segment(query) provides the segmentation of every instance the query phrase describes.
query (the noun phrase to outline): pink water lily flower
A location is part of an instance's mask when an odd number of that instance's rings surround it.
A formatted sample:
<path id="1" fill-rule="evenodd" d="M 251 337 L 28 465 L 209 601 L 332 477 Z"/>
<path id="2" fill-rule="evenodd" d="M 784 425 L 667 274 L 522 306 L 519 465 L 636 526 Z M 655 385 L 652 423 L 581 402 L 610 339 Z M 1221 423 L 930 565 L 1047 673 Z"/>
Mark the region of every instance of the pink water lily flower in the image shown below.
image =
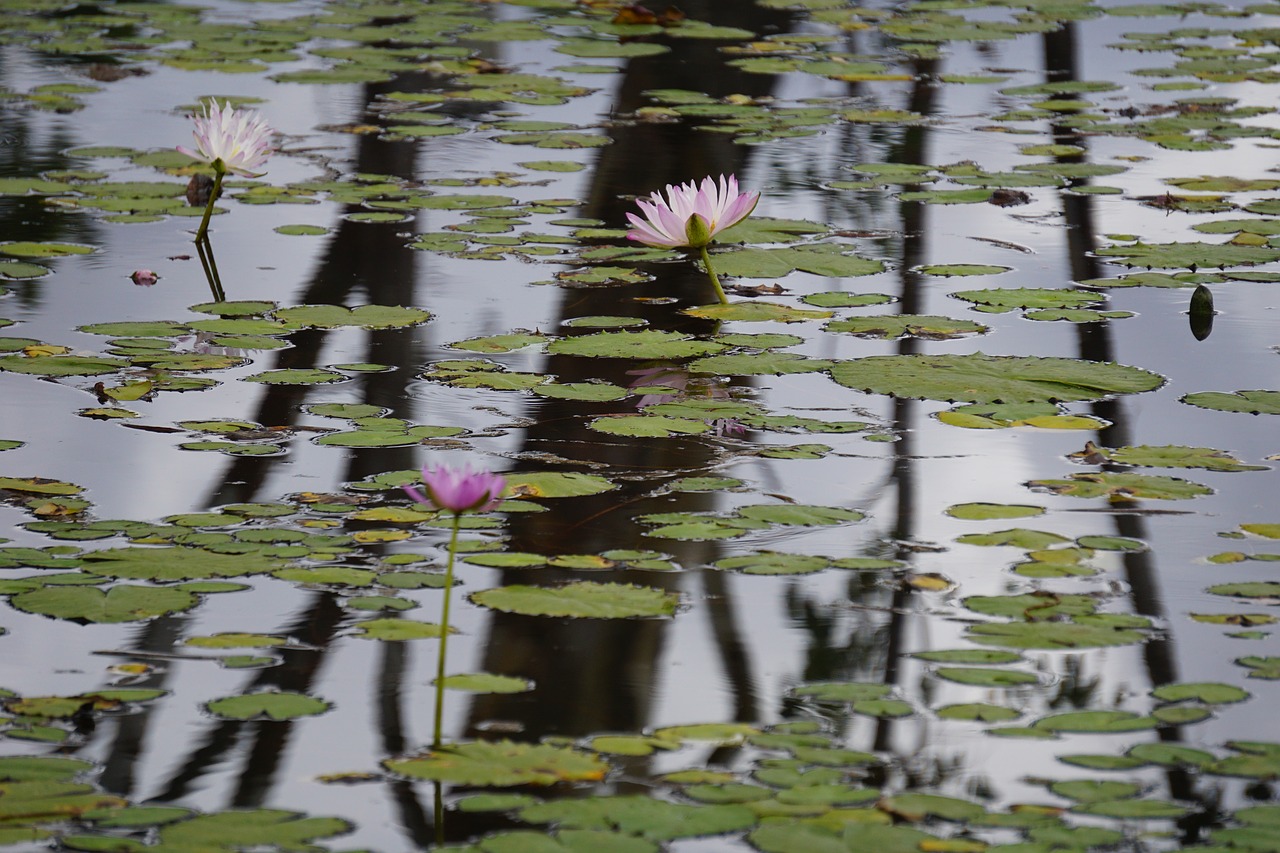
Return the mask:
<path id="1" fill-rule="evenodd" d="M 258 177 L 263 173 L 253 171 L 265 162 L 271 151 L 270 140 L 274 131 L 257 111 L 235 109 L 228 103 L 220 105 L 214 98 L 205 108 L 205 116 L 194 116 L 196 151 L 177 145 L 177 150 L 186 155 L 208 163 L 220 174 L 227 171 L 249 177 Z"/>
<path id="2" fill-rule="evenodd" d="M 700 186 L 691 181 L 678 186 L 667 185 L 665 199 L 656 191 L 647 199 L 636 199 L 644 218 L 628 212 L 627 217 L 633 228 L 626 236 L 630 239 L 650 246 L 668 248 L 704 248 L 719 233 L 743 220 L 752 213 L 759 199 L 759 192 L 740 192 L 736 176 L 720 176 L 718 182 L 710 176 L 703 179 Z"/>
<path id="3" fill-rule="evenodd" d="M 421 472 L 426 493 L 412 486 L 403 486 L 404 490 L 415 502 L 451 512 L 457 515 L 468 512 L 484 512 L 492 509 L 499 504 L 506 484 L 505 477 L 485 471 L 474 471 L 468 467 L 456 468 L 441 466 L 430 468 L 424 466 Z"/>

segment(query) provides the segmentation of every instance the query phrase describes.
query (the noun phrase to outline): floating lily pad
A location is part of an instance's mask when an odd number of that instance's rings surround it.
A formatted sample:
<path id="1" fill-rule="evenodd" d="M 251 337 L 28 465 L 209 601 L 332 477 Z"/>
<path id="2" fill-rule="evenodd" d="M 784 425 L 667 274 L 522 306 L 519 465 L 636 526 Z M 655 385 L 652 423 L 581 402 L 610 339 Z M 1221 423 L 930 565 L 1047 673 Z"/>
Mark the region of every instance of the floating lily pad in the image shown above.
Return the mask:
<path id="1" fill-rule="evenodd" d="M 50 354 L 31 357 L 23 355 L 0 356 L 0 371 L 52 377 L 71 376 L 92 376 L 115 372 L 131 366 L 128 360 L 66 354 Z"/>
<path id="2" fill-rule="evenodd" d="M 779 375 L 822 371 L 831 367 L 833 362 L 823 359 L 812 358 L 795 353 L 771 352 L 739 353 L 710 356 L 694 360 L 688 364 L 688 370 L 693 373 L 704 373 L 729 376 Z"/>
<path id="3" fill-rule="evenodd" d="M 305 817 L 298 813 L 272 809 L 252 809 L 201 815 L 162 826 L 159 830 L 159 847 L 190 848 L 214 846 L 221 848 L 277 847 L 281 849 L 300 849 L 315 841 L 348 832 L 353 828 L 348 822 L 337 818 Z"/>
<path id="4" fill-rule="evenodd" d="M 477 693 L 504 694 L 526 692 L 533 689 L 533 684 L 528 679 L 485 673 L 447 675 L 442 683 L 446 689 Z"/>
<path id="5" fill-rule="evenodd" d="M 1089 291 L 1043 288 L 1010 288 L 1006 289 L 972 290 L 952 293 L 953 297 L 978 304 L 978 310 L 994 313 L 1008 312 L 1016 308 L 1025 309 L 1069 308 L 1095 305 L 1106 300 L 1104 295 Z"/>
<path id="6" fill-rule="evenodd" d="M 984 503 L 955 504 L 945 509 L 945 514 L 952 517 L 967 520 L 979 520 L 1034 517 L 1045 513 L 1044 507 L 1029 505 L 997 504 Z"/>
<path id="7" fill-rule="evenodd" d="M 1029 487 L 1059 494 L 1085 498 L 1108 497 L 1114 500 L 1159 499 L 1172 500 L 1182 500 L 1210 494 L 1214 491 L 1206 486 L 1178 478 L 1149 475 L 1105 472 L 1071 474 L 1068 479 L 1054 480 L 1038 480 L 1027 482 Z"/>
<path id="8" fill-rule="evenodd" d="M 916 315 L 900 314 L 850 318 L 832 321 L 825 326 L 824 330 L 830 332 L 844 332 L 859 336 L 886 339 L 895 339 L 907 336 L 935 340 L 953 339 L 968 334 L 980 334 L 988 331 L 988 327 L 975 322 L 934 315 Z"/>
<path id="9" fill-rule="evenodd" d="M 713 267 L 719 275 L 752 278 L 779 278 L 798 270 L 816 275 L 832 277 L 853 277 L 874 274 L 885 269 L 882 262 L 861 257 L 853 253 L 849 247 L 830 243 L 822 243 L 803 246 L 773 249 L 752 248 L 718 253 L 713 256 Z"/>
<path id="10" fill-rule="evenodd" d="M 1222 392 L 1202 392 L 1185 395 L 1180 401 L 1197 407 L 1230 412 L 1242 412 L 1254 414 L 1280 414 L 1280 391 L 1258 390 L 1246 390 L 1228 393 Z"/>
<path id="11" fill-rule="evenodd" d="M 1168 445 L 1164 446 L 1140 446 L 1109 449 L 1092 445 L 1090 452 L 1115 463 L 1146 467 L 1202 468 L 1221 471 L 1239 471 L 1266 470 L 1266 466 L 1250 465 L 1239 461 L 1226 452 L 1210 448 Z"/>
<path id="12" fill-rule="evenodd" d="M 875 356 L 839 362 L 831 369 L 832 378 L 849 388 L 903 397 L 988 403 L 1001 402 L 1045 402 L 1099 399 L 1110 394 L 1143 392 L 1157 388 L 1165 382 L 1162 377 L 1141 369 L 1112 363 L 1088 362 L 1062 358 L 1043 358 L 976 355 L 909 355 Z"/>
<path id="13" fill-rule="evenodd" d="M 68 256 L 90 254 L 96 250 L 91 246 L 67 243 L 48 242 L 10 241 L 12 242 L 0 242 L 0 253 L 22 258 L 52 258 Z"/>
<path id="14" fill-rule="evenodd" d="M 548 346 L 549 354 L 617 358 L 654 359 L 682 358 L 712 354 L 728 348 L 723 344 L 697 340 L 690 336 L 677 333 L 657 330 L 641 330 L 637 331 L 607 331 L 552 341 Z"/>
<path id="15" fill-rule="evenodd" d="M 263 719 L 279 721 L 320 714 L 330 709 L 331 703 L 302 694 L 289 692 L 260 692 L 211 700 L 206 706 L 209 711 L 219 717 L 242 720 Z"/>
<path id="16" fill-rule="evenodd" d="M 661 589 L 625 584 L 579 581 L 555 588 L 520 585 L 509 586 L 480 591 L 469 596 L 474 603 L 500 611 L 527 615 L 601 619 L 669 616 L 673 614 L 679 601 L 679 595 Z"/>
<path id="17" fill-rule="evenodd" d="M 412 778 L 433 780 L 468 786 L 507 787 L 526 785 L 553 785 L 564 782 L 600 781 L 610 768 L 598 755 L 562 747 L 543 744 L 477 741 L 446 745 L 420 756 L 388 759 L 382 763 L 390 772 Z"/>
<path id="18" fill-rule="evenodd" d="M 1040 622 L 1015 622 L 1011 623 L 991 623 L 971 626 L 968 630 L 969 638 L 978 643 L 1008 648 L 1062 650 L 1125 645 L 1147 641 L 1149 635 L 1139 630 L 1107 624 L 1081 624 L 1073 622 L 1054 623 Z"/>
<path id="19" fill-rule="evenodd" d="M 401 641 L 421 639 L 437 639 L 444 635 L 440 625 L 398 618 L 368 619 L 355 625 L 358 631 L 355 636 L 366 639 L 393 641 Z"/>
<path id="20" fill-rule="evenodd" d="M 296 328 L 335 328 L 350 326 L 372 329 L 400 328 L 422 324 L 431 318 L 430 313 L 424 310 L 397 306 L 362 305 L 354 308 L 332 305 L 304 305 L 274 310 L 272 317 Z"/>
<path id="21" fill-rule="evenodd" d="M 752 322 L 773 321 L 789 323 L 828 318 L 832 312 L 824 310 L 806 309 L 767 302 L 752 300 L 734 302 L 684 309 L 683 313 L 707 319 L 727 321 Z"/>
<path id="22" fill-rule="evenodd" d="M 559 826 L 586 829 L 614 828 L 625 833 L 659 841 L 735 832 L 754 826 L 757 816 L 747 807 L 740 804 L 726 804 L 694 805 L 671 802 L 638 795 L 605 797 L 567 798 L 529 806 L 519 812 L 520 819 L 532 823 L 553 823 Z"/>
<path id="23" fill-rule="evenodd" d="M 46 587 L 14 595 L 9 603 L 18 610 L 83 623 L 112 623 L 142 621 L 159 616 L 188 610 L 200 602 L 198 597 L 190 592 L 176 589 L 123 585 L 114 585 L 105 590 L 94 587 L 80 586 Z"/>
<path id="24" fill-rule="evenodd" d="M 934 673 L 937 677 L 962 684 L 987 687 L 1011 687 L 1024 686 L 1039 683 L 1039 678 L 1035 674 L 1014 670 L 979 667 L 940 667 Z"/>

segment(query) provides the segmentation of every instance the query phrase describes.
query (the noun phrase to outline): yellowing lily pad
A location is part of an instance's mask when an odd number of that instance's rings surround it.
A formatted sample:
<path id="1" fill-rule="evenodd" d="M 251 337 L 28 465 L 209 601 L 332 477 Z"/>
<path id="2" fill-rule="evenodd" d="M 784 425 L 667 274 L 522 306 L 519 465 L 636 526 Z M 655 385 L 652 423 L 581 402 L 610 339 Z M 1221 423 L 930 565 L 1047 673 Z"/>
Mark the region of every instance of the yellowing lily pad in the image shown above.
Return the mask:
<path id="1" fill-rule="evenodd" d="M 0 242 L 0 253 L 22 258 L 53 258 L 74 255 L 82 255 L 91 253 L 96 250 L 91 246 L 67 243 L 51 242 L 10 241 L 12 242 Z"/>

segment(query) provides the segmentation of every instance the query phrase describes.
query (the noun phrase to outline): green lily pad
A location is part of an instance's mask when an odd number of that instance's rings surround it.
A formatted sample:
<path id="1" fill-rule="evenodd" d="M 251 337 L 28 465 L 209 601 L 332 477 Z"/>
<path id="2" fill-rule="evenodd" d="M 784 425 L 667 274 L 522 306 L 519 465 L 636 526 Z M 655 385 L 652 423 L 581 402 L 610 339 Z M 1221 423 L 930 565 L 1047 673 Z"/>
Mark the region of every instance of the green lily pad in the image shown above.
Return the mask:
<path id="1" fill-rule="evenodd" d="M 201 815 L 162 826 L 159 830 L 159 846 L 186 849 L 215 847 L 221 849 L 277 848 L 294 850 L 306 848 L 311 842 L 348 832 L 353 828 L 347 821 L 336 818 L 305 817 L 299 813 L 272 809 L 251 809 Z"/>
<path id="2" fill-rule="evenodd" d="M 645 329 L 638 331 L 606 331 L 552 341 L 548 346 L 548 352 L 553 355 L 569 355 L 595 357 L 645 359 L 668 359 L 707 355 L 722 351 L 727 348 L 724 344 L 698 340 L 690 336 L 672 332 Z"/>
<path id="3" fill-rule="evenodd" d="M 1245 246 L 1232 243 L 1214 244 L 1197 242 L 1157 244 L 1138 243 L 1097 249 L 1095 253 L 1116 263 L 1131 267 L 1144 267 L 1148 269 L 1207 268 L 1222 268 L 1269 263 L 1280 259 L 1280 250 L 1262 246 Z"/>
<path id="4" fill-rule="evenodd" d="M 861 257 L 851 252 L 850 247 L 829 243 L 821 243 L 802 246 L 771 249 L 753 248 L 717 253 L 712 256 L 713 269 L 720 275 L 750 278 L 777 278 L 785 276 L 795 270 L 828 277 L 852 277 L 875 274 L 885 269 L 882 262 Z"/>
<path id="5" fill-rule="evenodd" d="M 764 552 L 755 554 L 723 558 L 712 564 L 715 568 L 730 571 L 740 571 L 746 574 L 778 575 L 789 574 L 806 574 L 823 570 L 830 565 L 827 558 L 817 556 L 771 552 Z"/>
<path id="6" fill-rule="evenodd" d="M 1243 701 L 1252 695 L 1240 688 L 1232 685 L 1215 683 L 1164 684 L 1150 692 L 1153 697 L 1164 702 L 1176 702 L 1194 700 L 1208 704 L 1227 704 Z"/>
<path id="7" fill-rule="evenodd" d="M 986 814 L 986 809 L 980 804 L 961 799 L 931 794 L 909 792 L 885 798 L 879 805 L 880 808 L 911 821 L 917 821 L 929 817 L 955 821 L 968 821 L 978 819 Z"/>
<path id="8" fill-rule="evenodd" d="M 552 823 L 562 827 L 585 829 L 613 829 L 657 841 L 721 834 L 747 829 L 756 823 L 755 813 L 742 804 L 725 804 L 695 805 L 669 802 L 639 795 L 609 797 L 567 798 L 529 806 L 519 812 L 520 819 L 532 823 Z"/>
<path id="9" fill-rule="evenodd" d="M 893 297 L 883 294 L 859 294 L 842 291 L 827 291 L 803 296 L 801 301 L 822 308 L 832 308 L 865 307 L 890 303 L 894 301 Z"/>
<path id="10" fill-rule="evenodd" d="M 514 472 L 507 475 L 507 496 L 514 497 L 547 498 L 581 497 L 599 494 L 616 489 L 616 485 L 603 476 L 577 472 Z"/>
<path id="11" fill-rule="evenodd" d="M 46 587 L 14 595 L 10 600 L 11 606 L 23 611 L 83 623 L 112 623 L 142 621 L 159 616 L 189 610 L 200 602 L 198 597 L 190 592 L 176 589 L 123 585 L 114 585 L 105 590 L 86 586 L 68 586 Z"/>
<path id="12" fill-rule="evenodd" d="M 305 368 L 293 369 L 286 368 L 270 370 L 244 377 L 243 381 L 258 382 L 271 385 L 317 385 L 344 381 L 348 381 L 349 377 L 336 371 L 324 369 Z"/>
<path id="13" fill-rule="evenodd" d="M 294 719 L 323 713 L 332 707 L 331 703 L 298 693 L 288 692 L 260 692 L 211 700 L 205 707 L 218 717 L 241 720 L 264 719 L 277 721 Z"/>
<path id="14" fill-rule="evenodd" d="M 333 305 L 303 305 L 278 309 L 271 313 L 273 317 L 295 328 L 323 328 L 328 329 L 349 326 L 371 329 L 401 328 L 422 324 L 430 319 L 430 313 L 424 310 L 397 306 L 364 305 L 351 308 Z"/>
<path id="15" fill-rule="evenodd" d="M 1169 500 L 1182 500 L 1212 494 L 1213 490 L 1206 486 L 1178 478 L 1149 475 L 1104 472 L 1071 474 L 1067 479 L 1053 480 L 1034 480 L 1027 483 L 1029 487 L 1059 494 L 1085 498 L 1108 497 L 1114 500 L 1160 499 Z"/>
<path id="16" fill-rule="evenodd" d="M 526 692 L 533 689 L 533 683 L 527 679 L 486 673 L 447 675 L 442 683 L 446 689 L 478 693 L 502 694 Z"/>
<path id="17" fill-rule="evenodd" d="M 1125 711 L 1074 711 L 1043 717 L 1031 725 L 1036 728 L 1057 732 L 1088 733 L 1116 733 L 1146 730 L 1156 727 L 1159 723 L 1156 719 Z"/>
<path id="18" fill-rule="evenodd" d="M 587 424 L 591 430 L 608 434 L 634 437 L 661 438 L 683 435 L 693 435 L 708 432 L 711 428 L 705 421 L 646 414 L 630 415 L 605 416 L 594 420 Z"/>
<path id="19" fill-rule="evenodd" d="M 68 256 L 89 254 L 95 251 L 94 247 L 85 245 L 53 242 L 10 241 L 12 242 L 0 242 L 0 254 L 26 258 L 52 258 Z"/>
<path id="20" fill-rule="evenodd" d="M 930 265 L 919 267 L 918 271 L 929 275 L 942 276 L 960 276 L 993 275 L 1009 271 L 1010 267 L 994 265 L 974 264 L 947 264 L 943 265 Z"/>
<path id="21" fill-rule="evenodd" d="M 84 558 L 85 568 L 97 575 L 138 580 L 166 581 L 223 578 L 265 573 L 278 570 L 285 566 L 284 561 L 268 554 L 251 552 L 238 554 L 217 553 L 206 549 L 177 546 L 165 548 L 145 547 L 130 547 L 106 549 L 87 553 Z M 212 523 L 229 517 L 210 514 Z M 232 518 L 229 523 L 237 523 Z"/>
<path id="22" fill-rule="evenodd" d="M 1039 683 L 1039 678 L 1035 674 L 1021 671 L 979 667 L 939 667 L 934 673 L 937 677 L 960 684 L 988 687 L 1015 687 Z"/>
<path id="23" fill-rule="evenodd" d="M 1201 392 L 1185 395 L 1179 400 L 1190 405 L 1219 411 L 1240 412 L 1255 414 L 1280 414 L 1280 391 L 1258 390 L 1245 390 L 1228 393 L 1222 392 Z"/>
<path id="24" fill-rule="evenodd" d="M 525 347 L 546 342 L 548 338 L 542 334 L 526 332 L 516 332 L 507 334 L 473 338 L 451 344 L 452 348 L 476 352 L 493 353 L 502 353 L 514 351 Z"/>
<path id="25" fill-rule="evenodd" d="M 601 619 L 670 616 L 674 614 L 679 598 L 678 594 L 655 588 L 624 584 L 580 581 L 556 588 L 516 585 L 484 590 L 471 594 L 470 599 L 477 604 L 500 611 L 527 615 Z"/>
<path id="26" fill-rule="evenodd" d="M 991 623 L 971 626 L 968 630 L 968 637 L 976 643 L 1008 648 L 1062 650 L 1126 645 L 1147 641 L 1147 633 L 1130 628 L 1119 628 L 1109 624 L 1049 623 L 1015 622 L 1011 623 Z"/>
<path id="27" fill-rule="evenodd" d="M 1239 471 L 1266 470 L 1267 466 L 1248 465 L 1236 459 L 1226 452 L 1210 448 L 1168 445 L 1162 446 L 1139 446 L 1110 449 L 1093 445 L 1091 451 L 1114 463 L 1146 467 L 1202 468 L 1220 471 Z"/>
<path id="28" fill-rule="evenodd" d="M 52 377 L 73 376 L 92 376 L 115 372 L 131 366 L 128 360 L 66 354 L 30 356 L 22 355 L 0 356 L 0 371 Z"/>
<path id="29" fill-rule="evenodd" d="M 367 620 L 357 623 L 355 636 L 365 639 L 392 641 L 402 641 L 422 639 L 437 639 L 443 636 L 443 628 L 439 625 L 398 618 L 382 618 Z"/>
<path id="30" fill-rule="evenodd" d="M 750 300 L 703 306 L 694 308 L 684 309 L 682 313 L 707 319 L 726 321 L 753 322 L 773 321 L 788 323 L 828 318 L 832 316 L 831 311 L 799 308 L 775 303 Z"/>
<path id="31" fill-rule="evenodd" d="M 1215 594 L 1246 598 L 1280 598 L 1280 582 L 1274 581 L 1259 581 L 1255 582 L 1241 582 L 1220 584 L 1209 587 L 1208 592 Z"/>
<path id="32" fill-rule="evenodd" d="M 710 356 L 693 360 L 688 365 L 688 370 L 693 373 L 704 373 L 725 376 L 747 376 L 792 374 L 822 371 L 830 368 L 834 362 L 823 359 L 812 358 L 796 353 L 774 352 L 738 353 Z"/>
<path id="33" fill-rule="evenodd" d="M 902 397 L 989 403 L 1000 402 L 1050 402 L 1099 399 L 1112 394 L 1144 392 L 1160 387 L 1164 381 L 1162 377 L 1141 369 L 1112 363 L 1088 362 L 1062 358 L 1043 358 L 975 355 L 903 355 L 875 356 L 839 362 L 831 369 L 832 378 L 840 384 L 854 389 Z"/>
<path id="34" fill-rule="evenodd" d="M 1006 289 L 972 290 L 952 293 L 953 297 L 978 304 L 979 310 L 995 313 L 1010 311 L 1016 308 L 1027 309 L 1072 308 L 1095 305 L 1106 300 L 1104 295 L 1088 291 L 1044 288 L 1010 288 Z"/>
<path id="35" fill-rule="evenodd" d="M 196 636 L 187 638 L 184 644 L 201 648 L 267 648 L 287 645 L 287 638 L 271 635 L 243 633 L 224 632 L 208 636 Z"/>
<path id="36" fill-rule="evenodd" d="M 597 754 L 544 744 L 514 743 L 510 741 L 478 741 L 448 744 L 419 756 L 388 759 L 382 763 L 390 772 L 411 778 L 433 780 L 468 786 L 505 787 L 528 785 L 553 785 L 565 782 L 600 781 L 610 768 Z"/>
<path id="37" fill-rule="evenodd" d="M 1141 800 L 1122 800 L 1118 801 L 1094 802 L 1072 808 L 1073 811 L 1086 814 L 1134 820 L 1173 819 L 1182 817 L 1190 810 L 1186 807 L 1169 801 Z"/>
<path id="38" fill-rule="evenodd" d="M 946 515 L 956 518 L 967 520 L 982 520 L 1033 517 L 1044 514 L 1044 507 L 1029 505 L 979 503 L 973 503 L 952 505 L 944 511 Z"/>
<path id="39" fill-rule="evenodd" d="M 988 327 L 975 322 L 934 315 L 917 315 L 900 314 L 850 318 L 832 321 L 824 327 L 824 331 L 849 333 L 857 336 L 885 339 L 896 339 L 908 336 L 933 340 L 953 339 L 968 334 L 980 334 L 988 331 Z"/>

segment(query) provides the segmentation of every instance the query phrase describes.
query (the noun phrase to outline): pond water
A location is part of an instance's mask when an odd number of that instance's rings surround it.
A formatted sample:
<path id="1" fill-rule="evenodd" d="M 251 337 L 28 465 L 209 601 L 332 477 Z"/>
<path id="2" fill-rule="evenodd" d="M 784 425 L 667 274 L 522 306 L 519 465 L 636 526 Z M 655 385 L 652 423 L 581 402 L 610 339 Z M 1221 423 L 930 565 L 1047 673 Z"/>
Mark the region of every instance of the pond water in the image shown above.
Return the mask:
<path id="1" fill-rule="evenodd" d="M 0 843 L 20 849 L 457 849 L 471 851 L 821 851 L 1280 850 L 1276 541 L 1280 402 L 1280 180 L 1275 173 L 1280 4 L 939 1 L 860 7 L 835 0 L 692 2 L 667 9 L 570 0 L 143 3 L 12 0 L 0 12 L 0 481 L 0 627 Z M 731 300 L 721 307 L 697 258 L 628 242 L 625 213 L 664 185 L 726 174 L 762 196 L 752 218 L 719 236 L 710 255 Z M 278 134 L 262 178 L 228 178 L 202 261 L 192 238 L 204 207 L 187 203 L 192 117 L 212 97 L 260 111 Z M 416 505 L 401 491 L 425 465 L 477 466 L 506 476 L 508 497 L 494 512 L 462 517 L 446 672 L 491 675 L 443 692 L 443 746 L 431 749 L 450 519 Z"/>

